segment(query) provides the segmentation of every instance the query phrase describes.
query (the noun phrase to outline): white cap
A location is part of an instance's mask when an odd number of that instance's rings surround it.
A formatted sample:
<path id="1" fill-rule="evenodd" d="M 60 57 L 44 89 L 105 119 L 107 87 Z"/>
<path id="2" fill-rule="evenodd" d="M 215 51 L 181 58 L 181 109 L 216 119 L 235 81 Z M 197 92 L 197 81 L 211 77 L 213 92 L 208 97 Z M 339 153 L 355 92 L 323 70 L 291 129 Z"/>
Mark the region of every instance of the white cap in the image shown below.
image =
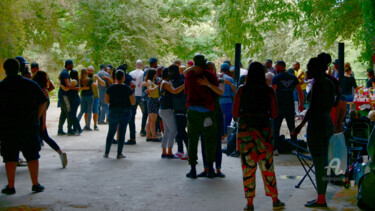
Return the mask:
<path id="1" fill-rule="evenodd" d="M 137 66 L 139 64 L 143 64 L 142 60 L 137 60 L 136 62 Z"/>

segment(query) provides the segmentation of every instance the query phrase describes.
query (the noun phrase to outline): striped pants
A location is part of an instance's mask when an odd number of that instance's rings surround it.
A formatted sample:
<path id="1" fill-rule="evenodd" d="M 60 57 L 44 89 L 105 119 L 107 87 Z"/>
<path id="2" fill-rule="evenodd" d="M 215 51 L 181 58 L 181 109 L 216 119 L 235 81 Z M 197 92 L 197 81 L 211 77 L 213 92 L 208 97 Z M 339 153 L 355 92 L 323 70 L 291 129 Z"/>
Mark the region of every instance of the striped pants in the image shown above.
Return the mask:
<path id="1" fill-rule="evenodd" d="M 260 130 L 256 129 L 252 127 L 248 127 L 246 123 L 239 122 L 239 126 L 237 138 L 238 138 L 238 145 L 240 152 L 241 156 L 241 160 L 243 175 L 243 180 L 245 195 L 246 198 L 255 198 L 256 182 L 256 175 L 255 175 L 258 163 L 262 174 L 266 195 L 272 197 L 277 197 L 278 193 L 276 183 L 276 177 L 274 172 L 273 155 L 273 147 L 271 143 L 272 138 L 272 134 L 271 127 L 267 127 Z"/>

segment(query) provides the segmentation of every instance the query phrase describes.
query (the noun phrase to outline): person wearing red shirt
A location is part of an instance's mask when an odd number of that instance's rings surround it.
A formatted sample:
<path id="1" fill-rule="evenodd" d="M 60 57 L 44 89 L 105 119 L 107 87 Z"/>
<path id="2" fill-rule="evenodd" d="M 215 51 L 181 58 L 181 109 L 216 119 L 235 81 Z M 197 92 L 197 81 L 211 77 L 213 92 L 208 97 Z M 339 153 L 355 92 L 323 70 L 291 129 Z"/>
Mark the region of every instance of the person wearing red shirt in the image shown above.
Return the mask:
<path id="1" fill-rule="evenodd" d="M 204 140 L 206 148 L 205 147 L 206 158 L 209 168 L 208 175 L 212 175 L 213 178 L 215 174 L 213 167 L 213 163 L 215 162 L 216 144 L 216 130 L 217 130 L 215 114 L 215 101 L 216 95 L 209 86 L 203 86 L 198 83 L 198 79 L 206 79 L 213 85 L 217 87 L 219 85 L 218 80 L 216 75 L 208 70 L 206 62 L 207 62 L 203 55 L 196 55 L 194 59 L 195 66 L 192 67 L 190 71 L 187 72 L 185 82 L 185 93 L 187 96 L 187 110 L 188 130 L 189 144 L 188 149 L 189 163 L 191 166 L 191 171 L 186 176 L 193 179 L 197 178 L 196 170 L 195 167 L 197 163 L 197 148 L 200 135 L 202 134 L 202 140 Z"/>

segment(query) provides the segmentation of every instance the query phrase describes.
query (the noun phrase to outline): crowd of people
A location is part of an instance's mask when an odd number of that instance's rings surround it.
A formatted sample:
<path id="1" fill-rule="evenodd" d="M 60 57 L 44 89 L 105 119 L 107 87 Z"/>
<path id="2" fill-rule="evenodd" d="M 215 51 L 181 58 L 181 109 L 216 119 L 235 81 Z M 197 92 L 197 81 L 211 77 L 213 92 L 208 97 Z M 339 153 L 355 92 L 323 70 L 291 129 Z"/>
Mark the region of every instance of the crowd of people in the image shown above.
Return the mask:
<path id="1" fill-rule="evenodd" d="M 235 83 L 234 68 L 229 60 L 221 64 L 219 72 L 213 62 L 208 62 L 203 55 L 197 55 L 185 65 L 181 60 L 175 60 L 169 67 L 159 66 L 157 58 L 150 58 L 148 66 L 144 66 L 142 60 L 137 60 L 133 71 L 129 71 L 127 64 L 122 64 L 117 67 L 101 64 L 97 73 L 93 65 L 76 71 L 72 60 L 65 60 L 65 67 L 59 75 L 58 105 L 61 109 L 58 128 L 58 135 L 78 136 L 84 131 L 99 131 L 98 124 L 108 124 L 104 158 L 108 158 L 112 144 L 117 144 L 117 159 L 124 159 L 123 145 L 136 145 L 136 132 L 135 117 L 139 106 L 142 113 L 142 120 L 139 132 L 141 137 L 146 137 L 146 142 L 161 142 L 161 159 L 186 159 L 191 167 L 186 177 L 194 179 L 198 177 L 226 177 L 221 170 L 222 156 L 222 142 L 229 136 L 227 128 L 235 119 L 238 123 L 237 141 L 242 164 L 244 187 L 247 204 L 244 210 L 253 210 L 253 199 L 255 195 L 255 174 L 258 163 L 262 174 L 267 196 L 272 197 L 274 209 L 281 208 L 286 205 L 279 200 L 274 169 L 273 157 L 278 155 L 278 149 L 286 143 L 280 138 L 281 123 L 285 118 L 292 139 L 295 139 L 305 123 L 310 122 L 307 131 L 307 140 L 313 159 L 318 187 L 318 199 L 307 203 L 306 207 L 326 207 L 325 195 L 327 183 L 324 179 L 324 167 L 328 164 L 327 155 L 329 138 L 336 130 L 336 120 L 331 118 L 332 108 L 339 105 L 340 100 L 351 101 L 352 88 L 357 88 L 350 67 L 345 66 L 345 89 L 340 89 L 337 80 L 337 60 L 331 73 L 329 66 L 331 59 L 330 55 L 323 53 L 309 61 L 306 72 L 302 70 L 299 62 L 295 62 L 289 71 L 284 61 L 273 62 L 268 58 L 264 63 L 250 61 L 247 69 L 240 68 L 239 84 Z M 1 115 L 0 124 L 1 153 L 4 159 L 9 184 L 1 191 L 6 194 L 14 194 L 14 175 L 21 150 L 28 164 L 33 185 L 31 189 L 37 193 L 45 188 L 38 183 L 38 162 L 40 147 L 44 141 L 59 154 L 63 168 L 67 165 L 67 156 L 49 136 L 46 127 L 46 111 L 49 105 L 49 92 L 55 88 L 45 71 L 39 70 L 38 63 L 31 63 L 31 73 L 23 56 L 5 61 L 4 66 L 7 76 L 0 84 L 1 99 L 0 104 Z M 198 141 L 201 140 L 204 169 L 197 175 Z M 295 114 L 309 108 L 300 126 L 295 127 Z M 375 85 L 374 72 L 369 70 L 369 86 Z M 22 123 L 25 133 L 16 133 L 20 125 L 18 119 L 23 119 Z M 129 125 L 130 139 L 125 142 L 125 133 Z M 177 142 L 177 152 L 173 154 L 173 144 Z M 295 109 L 295 101 L 299 102 L 297 112 Z M 80 125 L 84 116 L 84 127 Z M 67 130 L 63 130 L 67 121 Z"/>

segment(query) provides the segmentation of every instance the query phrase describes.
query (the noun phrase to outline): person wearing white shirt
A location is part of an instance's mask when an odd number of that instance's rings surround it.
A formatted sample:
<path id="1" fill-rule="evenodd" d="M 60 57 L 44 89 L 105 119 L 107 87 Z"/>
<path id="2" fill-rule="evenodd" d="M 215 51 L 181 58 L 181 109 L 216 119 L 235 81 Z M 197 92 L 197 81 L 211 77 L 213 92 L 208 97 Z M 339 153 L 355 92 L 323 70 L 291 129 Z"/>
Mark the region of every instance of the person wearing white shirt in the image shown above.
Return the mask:
<path id="1" fill-rule="evenodd" d="M 140 134 L 142 136 L 146 134 L 145 129 L 145 127 L 147 119 L 148 114 L 147 113 L 146 101 L 142 98 L 142 86 L 144 73 L 143 68 L 143 64 L 141 60 L 137 60 L 136 63 L 136 69 L 130 72 L 129 75 L 133 77 L 136 86 L 134 90 L 134 96 L 135 94 L 136 103 L 134 107 L 133 105 L 132 112 L 132 116 L 129 124 L 134 124 L 135 126 L 135 118 L 138 105 L 140 106 L 142 113 L 142 120 Z M 134 136 L 134 137 L 130 137 L 129 141 L 125 142 L 126 145 L 132 145 L 136 144 L 135 138 L 135 135 Z M 134 130 L 134 133 L 130 134 L 136 134 Z"/>

